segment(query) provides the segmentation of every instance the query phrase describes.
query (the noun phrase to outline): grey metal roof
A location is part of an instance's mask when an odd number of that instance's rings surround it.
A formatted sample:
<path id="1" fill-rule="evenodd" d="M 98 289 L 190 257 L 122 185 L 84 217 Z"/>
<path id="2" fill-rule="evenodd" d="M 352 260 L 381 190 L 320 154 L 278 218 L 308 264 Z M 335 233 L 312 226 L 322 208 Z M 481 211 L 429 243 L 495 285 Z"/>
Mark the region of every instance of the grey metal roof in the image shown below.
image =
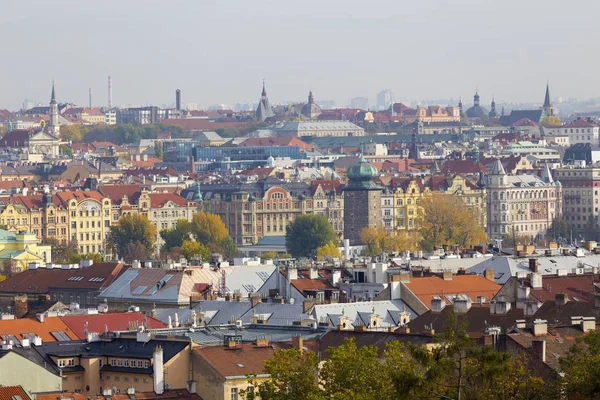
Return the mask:
<path id="1" fill-rule="evenodd" d="M 405 311 L 409 313 L 411 319 L 415 318 L 417 314 L 401 300 L 391 300 L 389 301 L 377 301 L 349 303 L 323 304 L 315 305 L 308 313 L 319 322 L 324 322 L 338 320 L 343 315 L 349 318 L 351 324 L 359 324 L 368 325 L 368 316 L 375 314 L 380 316 L 382 323 L 382 327 L 389 326 L 397 326 L 398 314 Z M 390 315 L 396 315 L 394 319 Z"/>
<path id="2" fill-rule="evenodd" d="M 288 131 L 321 131 L 325 130 L 329 131 L 338 130 L 348 130 L 364 132 L 364 129 L 355 124 L 348 121 L 339 121 L 335 120 L 327 121 L 314 121 L 296 121 L 288 122 L 281 127 L 276 130 L 287 132 Z"/>

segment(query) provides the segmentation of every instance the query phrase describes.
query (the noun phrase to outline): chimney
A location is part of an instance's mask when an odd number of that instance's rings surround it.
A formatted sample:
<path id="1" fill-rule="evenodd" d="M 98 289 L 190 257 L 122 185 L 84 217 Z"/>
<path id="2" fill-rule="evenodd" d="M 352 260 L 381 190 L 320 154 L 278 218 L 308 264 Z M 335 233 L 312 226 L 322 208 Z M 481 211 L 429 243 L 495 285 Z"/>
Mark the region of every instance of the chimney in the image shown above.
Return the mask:
<path id="1" fill-rule="evenodd" d="M 25 316 L 28 312 L 28 305 L 27 296 L 25 295 L 21 295 L 19 296 L 15 296 L 14 299 L 14 314 L 16 318 L 21 318 Z"/>
<path id="2" fill-rule="evenodd" d="M 595 331 L 595 327 L 596 325 L 595 321 L 595 317 L 583 317 L 581 327 L 582 325 L 582 330 L 584 333 L 590 331 Z"/>
<path id="3" fill-rule="evenodd" d="M 565 306 L 568 301 L 568 295 L 565 293 L 557 293 L 555 296 L 555 304 L 558 306 Z"/>
<path id="4" fill-rule="evenodd" d="M 256 305 L 261 303 L 262 302 L 262 298 L 259 296 L 253 296 L 249 299 L 251 300 L 251 304 L 252 308 L 256 307 Z"/>
<path id="5" fill-rule="evenodd" d="M 288 267 L 287 272 L 287 277 L 288 281 L 294 280 L 298 279 L 298 273 L 296 268 L 294 267 Z"/>
<path id="6" fill-rule="evenodd" d="M 534 315 L 537 311 L 539 307 L 538 301 L 534 300 L 529 300 L 525 302 L 524 309 L 524 315 L 526 316 L 530 316 Z"/>
<path id="7" fill-rule="evenodd" d="M 153 364 L 154 388 L 154 392 L 160 395 L 164 393 L 164 388 L 165 384 L 164 379 L 163 356 L 163 350 L 161 346 L 157 345 L 154 350 L 153 357 Z"/>
<path id="8" fill-rule="evenodd" d="M 314 279 L 318 279 L 319 277 L 318 273 L 318 269 L 315 267 L 311 267 L 309 270 L 309 279 L 314 280 Z"/>
<path id="9" fill-rule="evenodd" d="M 529 268 L 531 272 L 537 273 L 538 271 L 538 260 L 534 258 L 530 258 L 529 261 Z"/>
<path id="10" fill-rule="evenodd" d="M 532 272 L 530 275 L 531 288 L 536 289 L 542 289 L 542 282 L 543 284 L 542 276 L 540 273 L 536 272 Z"/>
<path id="11" fill-rule="evenodd" d="M 533 330 L 534 336 L 538 337 L 539 336 L 543 336 L 547 335 L 547 320 L 537 319 L 533 321 Z"/>
<path id="12" fill-rule="evenodd" d="M 195 173 L 195 160 L 194 156 L 190 156 L 189 174 L 192 175 L 196 174 Z"/>
<path id="13" fill-rule="evenodd" d="M 491 268 L 487 268 L 484 272 L 484 277 L 489 280 L 493 282 L 495 281 L 495 274 L 493 269 Z"/>
<path id="14" fill-rule="evenodd" d="M 452 271 L 443 271 L 443 280 L 452 280 L 453 278 Z"/>
<path id="15" fill-rule="evenodd" d="M 303 302 L 303 313 L 307 313 L 310 308 L 316 303 L 316 299 L 312 298 L 308 299 L 305 299 Z"/>
<path id="16" fill-rule="evenodd" d="M 468 312 L 468 311 L 471 307 L 471 301 L 468 297 L 464 296 L 454 298 L 454 303 L 453 305 L 455 313 L 459 313 L 464 314 Z"/>
<path id="17" fill-rule="evenodd" d="M 341 271 L 339 270 L 334 270 L 330 272 L 329 277 L 330 284 L 334 287 L 338 287 L 339 286 L 339 282 L 341 278 Z"/>
<path id="18" fill-rule="evenodd" d="M 298 336 L 293 336 L 292 339 L 291 344 L 294 349 L 299 350 L 302 354 L 303 352 L 303 337 L 300 335 L 296 335 Z"/>
<path id="19" fill-rule="evenodd" d="M 546 361 L 546 341 L 544 340 L 533 340 L 532 343 L 532 359 L 537 360 L 544 362 Z"/>
<path id="20" fill-rule="evenodd" d="M 445 301 L 440 297 L 436 296 L 432 298 L 431 305 L 431 311 L 434 312 L 441 312 L 444 308 L 446 305 Z"/>
<path id="21" fill-rule="evenodd" d="M 268 347 L 269 343 L 269 341 L 267 337 L 265 336 L 258 336 L 256 339 L 255 343 L 256 347 Z"/>

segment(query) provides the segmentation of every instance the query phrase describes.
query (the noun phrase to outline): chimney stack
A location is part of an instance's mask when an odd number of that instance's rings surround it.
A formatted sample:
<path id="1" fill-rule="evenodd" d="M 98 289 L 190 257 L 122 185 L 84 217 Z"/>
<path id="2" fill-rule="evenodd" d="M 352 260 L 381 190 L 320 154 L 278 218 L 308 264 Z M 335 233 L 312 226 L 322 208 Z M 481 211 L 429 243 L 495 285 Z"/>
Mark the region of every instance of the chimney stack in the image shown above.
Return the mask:
<path id="1" fill-rule="evenodd" d="M 108 78 L 108 109 L 112 109 L 113 106 L 112 101 L 112 79 L 110 75 Z"/>
<path id="2" fill-rule="evenodd" d="M 485 278 L 493 282 L 495 281 L 495 274 L 493 269 L 491 268 L 487 268 L 484 272 L 484 274 Z"/>
<path id="3" fill-rule="evenodd" d="M 537 273 L 538 271 L 538 260 L 534 258 L 530 258 L 529 261 L 529 268 L 531 272 Z"/>
<path id="4" fill-rule="evenodd" d="M 303 352 L 303 338 L 301 335 L 297 335 L 292 337 L 292 347 L 297 350 L 299 350 L 302 354 Z"/>
<path id="5" fill-rule="evenodd" d="M 533 340 L 532 343 L 532 358 L 535 360 L 539 360 L 543 362 L 547 361 L 546 360 L 546 341 L 544 340 Z"/>
<path id="6" fill-rule="evenodd" d="M 565 293 L 557 293 L 555 296 L 555 304 L 558 306 L 565 306 L 568 301 L 568 295 Z"/>
<path id="7" fill-rule="evenodd" d="M 196 174 L 195 173 L 195 158 L 194 156 L 190 156 L 190 162 L 189 171 L 190 175 Z"/>
<path id="8" fill-rule="evenodd" d="M 153 364 L 154 374 L 153 372 L 154 380 L 154 392 L 160 395 L 164 393 L 164 388 L 165 384 L 164 379 L 163 353 L 161 345 L 157 345 L 154 350 L 153 357 Z"/>
<path id="9" fill-rule="evenodd" d="M 534 336 L 543 336 L 547 335 L 547 322 L 546 320 L 536 319 L 533 323 L 533 330 Z"/>

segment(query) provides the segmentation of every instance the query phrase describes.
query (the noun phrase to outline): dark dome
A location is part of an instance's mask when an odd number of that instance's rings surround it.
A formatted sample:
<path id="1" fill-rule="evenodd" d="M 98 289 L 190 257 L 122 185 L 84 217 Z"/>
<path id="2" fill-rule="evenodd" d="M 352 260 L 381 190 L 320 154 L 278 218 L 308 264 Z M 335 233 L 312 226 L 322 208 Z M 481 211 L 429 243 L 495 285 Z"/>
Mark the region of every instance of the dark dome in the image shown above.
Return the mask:
<path id="1" fill-rule="evenodd" d="M 466 113 L 467 117 L 472 118 L 477 118 L 486 119 L 488 116 L 488 112 L 482 107 L 478 105 L 473 106 L 466 110 Z"/>

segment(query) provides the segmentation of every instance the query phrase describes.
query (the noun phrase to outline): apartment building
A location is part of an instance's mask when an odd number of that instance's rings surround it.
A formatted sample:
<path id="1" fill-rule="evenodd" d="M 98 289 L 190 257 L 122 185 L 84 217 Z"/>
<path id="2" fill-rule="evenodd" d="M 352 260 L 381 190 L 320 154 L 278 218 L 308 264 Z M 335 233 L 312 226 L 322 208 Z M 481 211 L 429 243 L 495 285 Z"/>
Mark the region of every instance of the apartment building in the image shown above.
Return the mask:
<path id="1" fill-rule="evenodd" d="M 592 222 L 600 223 L 599 201 L 600 197 L 599 193 L 600 179 L 600 167 L 596 165 L 579 167 L 573 166 L 569 166 L 557 168 L 554 172 L 554 177 L 562 183 L 563 199 L 563 218 L 572 226 L 579 229 L 584 228 L 586 224 Z"/>

